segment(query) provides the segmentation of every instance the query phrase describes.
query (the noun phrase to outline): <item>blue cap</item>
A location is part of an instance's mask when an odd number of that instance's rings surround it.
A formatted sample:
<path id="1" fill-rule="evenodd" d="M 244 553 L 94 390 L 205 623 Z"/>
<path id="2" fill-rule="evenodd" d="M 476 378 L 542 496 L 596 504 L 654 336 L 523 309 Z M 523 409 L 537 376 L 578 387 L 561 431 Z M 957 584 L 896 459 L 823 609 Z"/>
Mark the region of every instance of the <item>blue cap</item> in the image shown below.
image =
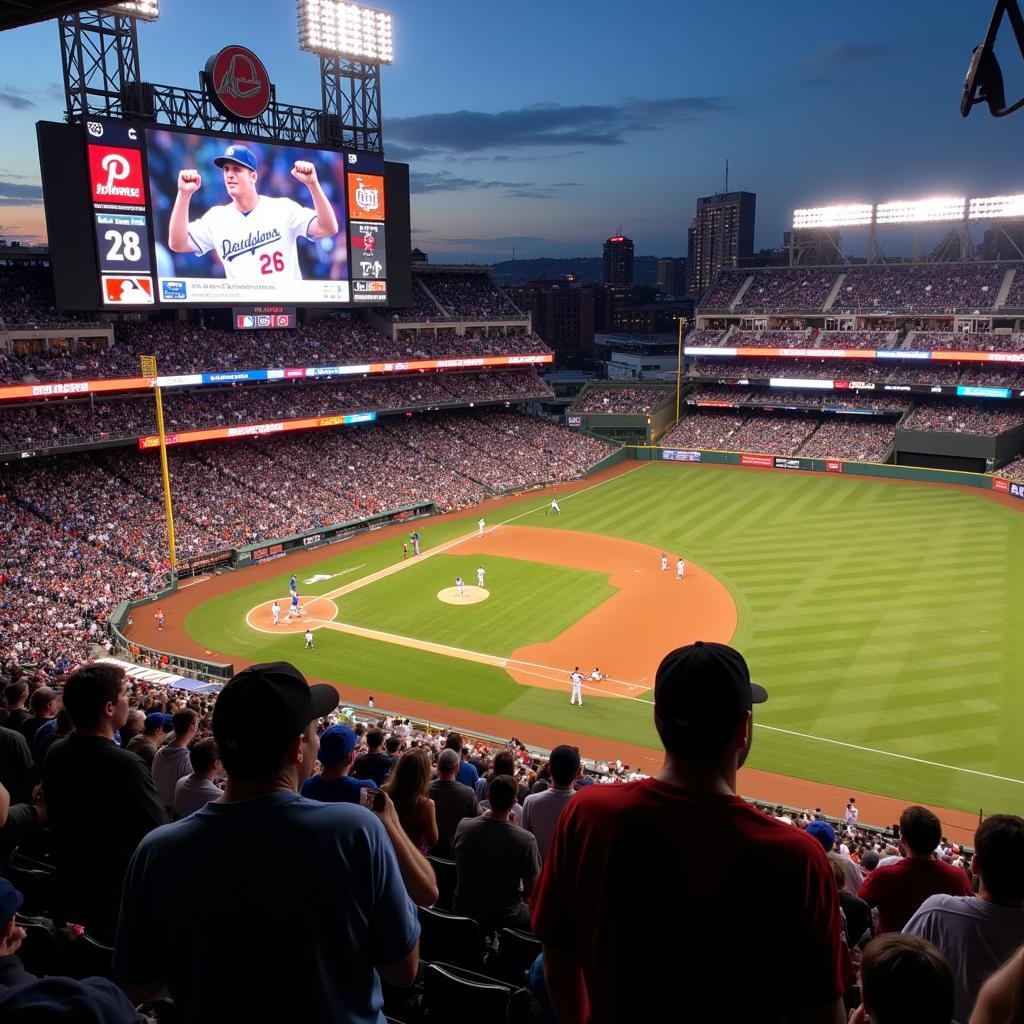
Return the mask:
<path id="1" fill-rule="evenodd" d="M 232 144 L 227 147 L 223 155 L 214 159 L 214 164 L 220 168 L 227 162 L 235 162 L 254 172 L 259 171 L 256 156 L 252 150 L 245 146 L 237 144 Z"/>
<path id="2" fill-rule="evenodd" d="M 157 712 L 152 712 L 146 716 L 144 724 L 144 732 L 148 734 L 155 732 L 159 727 L 165 731 L 173 725 L 173 716 Z"/>
<path id="3" fill-rule="evenodd" d="M 342 764 L 355 748 L 357 741 L 356 735 L 348 726 L 336 725 L 326 730 L 321 734 L 319 751 L 317 756 L 320 763 L 326 767 Z"/>
<path id="4" fill-rule="evenodd" d="M 22 905 L 23 899 L 21 892 L 7 879 L 0 875 L 0 927 L 6 925 Z"/>
<path id="5" fill-rule="evenodd" d="M 824 848 L 826 853 L 831 851 L 835 843 L 836 838 L 834 829 L 824 820 L 817 819 L 809 823 L 805 832 L 818 840 Z"/>

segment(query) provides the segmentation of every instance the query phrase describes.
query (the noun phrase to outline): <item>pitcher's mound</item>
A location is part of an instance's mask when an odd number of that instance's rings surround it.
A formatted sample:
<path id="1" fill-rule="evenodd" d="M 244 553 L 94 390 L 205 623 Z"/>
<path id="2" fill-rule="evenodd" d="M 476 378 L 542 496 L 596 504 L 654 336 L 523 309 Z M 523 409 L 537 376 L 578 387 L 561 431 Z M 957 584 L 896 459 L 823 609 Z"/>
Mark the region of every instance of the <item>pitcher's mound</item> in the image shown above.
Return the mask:
<path id="1" fill-rule="evenodd" d="M 467 605 L 481 602 L 489 598 L 489 590 L 471 585 L 465 585 L 464 594 L 460 596 L 458 589 L 454 587 L 445 588 L 438 592 L 437 597 L 443 602 L 456 605 Z"/>
<path id="2" fill-rule="evenodd" d="M 271 606 L 273 602 L 266 602 L 250 610 L 245 619 L 250 627 L 264 632 L 279 633 L 302 633 L 308 628 L 317 629 L 325 621 L 333 621 L 338 616 L 338 609 L 333 600 L 323 597 L 310 597 L 300 599 L 300 606 L 304 614 L 298 618 L 288 619 L 287 612 L 289 605 L 280 601 L 280 620 L 277 626 L 273 625 Z"/>

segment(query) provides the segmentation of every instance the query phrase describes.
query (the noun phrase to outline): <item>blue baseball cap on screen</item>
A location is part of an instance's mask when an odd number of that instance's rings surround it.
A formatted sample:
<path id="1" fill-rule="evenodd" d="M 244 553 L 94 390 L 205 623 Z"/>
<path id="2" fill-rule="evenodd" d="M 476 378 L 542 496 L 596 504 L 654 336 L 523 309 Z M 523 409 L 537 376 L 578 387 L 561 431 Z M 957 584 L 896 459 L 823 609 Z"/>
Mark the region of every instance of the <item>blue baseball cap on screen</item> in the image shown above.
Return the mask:
<path id="1" fill-rule="evenodd" d="M 223 155 L 214 159 L 214 164 L 221 168 L 227 162 L 235 162 L 254 172 L 258 172 L 258 166 L 256 156 L 252 150 L 245 146 L 236 144 L 232 144 L 227 147 Z"/>

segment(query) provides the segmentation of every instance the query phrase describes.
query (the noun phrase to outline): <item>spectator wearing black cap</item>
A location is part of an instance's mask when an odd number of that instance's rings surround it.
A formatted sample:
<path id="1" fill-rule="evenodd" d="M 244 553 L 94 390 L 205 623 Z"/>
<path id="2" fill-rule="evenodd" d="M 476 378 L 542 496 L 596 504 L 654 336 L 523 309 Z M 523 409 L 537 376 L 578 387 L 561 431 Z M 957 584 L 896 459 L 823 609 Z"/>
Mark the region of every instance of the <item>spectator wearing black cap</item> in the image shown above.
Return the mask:
<path id="1" fill-rule="evenodd" d="M 322 774 L 309 776 L 301 785 L 300 792 L 305 797 L 325 802 L 338 802 L 359 803 L 361 790 L 376 785 L 372 779 L 355 778 L 350 775 L 353 765 L 357 737 L 350 727 L 337 725 L 326 730 L 320 735 L 317 759 L 323 767 Z"/>
<path id="2" fill-rule="evenodd" d="M 17 924 L 15 916 L 23 901 L 22 893 L 6 878 L 0 877 L 0 992 L 12 987 L 36 980 L 34 975 L 25 970 L 21 960 L 16 954 L 26 936 L 26 931 Z"/>
<path id="3" fill-rule="evenodd" d="M 581 762 L 579 752 L 574 747 L 563 745 L 555 748 L 550 755 L 549 764 L 551 784 L 545 791 L 527 796 L 523 806 L 522 827 L 535 836 L 542 861 L 546 855 L 559 818 L 568 802 L 575 794 L 574 784 L 579 774 Z"/>
<path id="4" fill-rule="evenodd" d="M 940 842 L 942 832 L 940 819 L 928 808 L 914 804 L 903 810 L 900 820 L 900 845 L 904 856 L 896 862 L 877 867 L 856 893 L 871 906 L 878 909 L 878 932 L 900 931 L 928 896 L 941 893 L 956 896 L 972 896 L 972 888 L 965 872 L 935 859 L 934 853 Z"/>
<path id="5" fill-rule="evenodd" d="M 144 720 L 143 732 L 132 739 L 125 749 L 132 753 L 136 754 L 151 768 L 157 751 L 163 743 L 173 724 L 173 716 L 159 712 L 150 712 Z"/>
<path id="6" fill-rule="evenodd" d="M 117 746 L 113 736 L 128 714 L 128 680 L 121 668 L 104 663 L 80 666 L 68 679 L 64 688 L 64 703 L 76 730 L 52 745 L 43 764 L 42 779 L 50 825 L 54 832 L 58 886 L 72 921 L 111 929 L 116 921 L 122 884 L 129 861 L 142 836 L 168 820 L 152 781 L 151 774 L 141 759 Z"/>
<path id="7" fill-rule="evenodd" d="M 417 971 L 419 929 L 414 905 L 406 893 L 389 835 L 378 816 L 360 805 L 312 802 L 297 793 L 317 755 L 317 720 L 333 711 L 339 701 L 333 686 L 310 685 L 290 663 L 274 663 L 248 667 L 228 682 L 214 705 L 213 730 L 228 779 L 223 798 L 147 837 L 136 850 L 126 882 L 114 960 L 115 974 L 130 997 L 140 1002 L 167 987 L 185 1024 L 201 1021 L 255 1020 L 379 1021 L 382 1002 L 380 979 L 403 988 L 411 985 Z M 187 914 L 156 917 L 152 912 L 154 893 L 200 893 Z M 220 866 L 216 886 L 209 885 L 211 867 Z M 226 984 L 225 978 L 247 978 L 246 985 Z"/>
<path id="8" fill-rule="evenodd" d="M 956 1000 L 955 1019 L 965 1022 L 969 1019 L 980 990 L 986 978 L 999 968 L 1024 941 L 1024 819 L 1015 815 L 998 814 L 988 817 L 979 825 L 974 838 L 975 851 L 972 870 L 979 878 L 979 894 L 970 896 L 932 895 L 925 900 L 903 929 L 904 934 L 916 935 L 934 944 L 948 960 L 952 969 Z"/>
<path id="9" fill-rule="evenodd" d="M 783 1019 L 833 1023 L 843 1018 L 841 996 L 854 978 L 843 936 L 836 888 L 823 848 L 810 837 L 759 812 L 736 796 L 737 772 L 747 758 L 752 742 L 752 705 L 766 700 L 766 691 L 751 682 L 743 656 L 723 644 L 701 642 L 672 651 L 660 664 L 655 679 L 654 723 L 666 753 L 658 776 L 622 785 L 591 786 L 571 799 L 560 816 L 535 897 L 533 931 L 542 939 L 548 991 L 561 1024 L 660 1019 L 669 1006 L 677 1019 L 725 1021 Z M 638 908 L 655 905 L 665 928 L 638 927 Z M 753 907 L 759 920 L 772 921 L 770 937 L 752 924 Z M 713 856 L 707 856 L 707 837 L 713 837 Z"/>

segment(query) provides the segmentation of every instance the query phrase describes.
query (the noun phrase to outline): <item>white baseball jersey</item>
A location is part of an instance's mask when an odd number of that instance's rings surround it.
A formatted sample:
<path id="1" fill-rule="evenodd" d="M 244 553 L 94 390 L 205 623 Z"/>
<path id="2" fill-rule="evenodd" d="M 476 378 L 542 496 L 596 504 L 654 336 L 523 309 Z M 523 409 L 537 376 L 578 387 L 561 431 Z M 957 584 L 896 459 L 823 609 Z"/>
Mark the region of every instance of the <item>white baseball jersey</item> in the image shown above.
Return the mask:
<path id="1" fill-rule="evenodd" d="M 272 606 L 273 622 L 276 625 L 279 621 L 280 609 L 279 605 L 275 602 Z"/>
<path id="2" fill-rule="evenodd" d="M 226 279 L 257 281 L 268 278 L 276 280 L 301 280 L 296 241 L 299 237 L 310 238 L 309 230 L 317 215 L 313 210 L 303 207 L 291 199 L 260 196 L 256 205 L 248 214 L 243 213 L 232 203 L 214 207 L 189 224 L 189 236 L 201 256 L 214 250 L 222 263 Z"/>
<path id="3" fill-rule="evenodd" d="M 482 588 L 484 585 L 484 580 L 485 570 L 480 567 L 477 571 L 478 586 Z"/>

